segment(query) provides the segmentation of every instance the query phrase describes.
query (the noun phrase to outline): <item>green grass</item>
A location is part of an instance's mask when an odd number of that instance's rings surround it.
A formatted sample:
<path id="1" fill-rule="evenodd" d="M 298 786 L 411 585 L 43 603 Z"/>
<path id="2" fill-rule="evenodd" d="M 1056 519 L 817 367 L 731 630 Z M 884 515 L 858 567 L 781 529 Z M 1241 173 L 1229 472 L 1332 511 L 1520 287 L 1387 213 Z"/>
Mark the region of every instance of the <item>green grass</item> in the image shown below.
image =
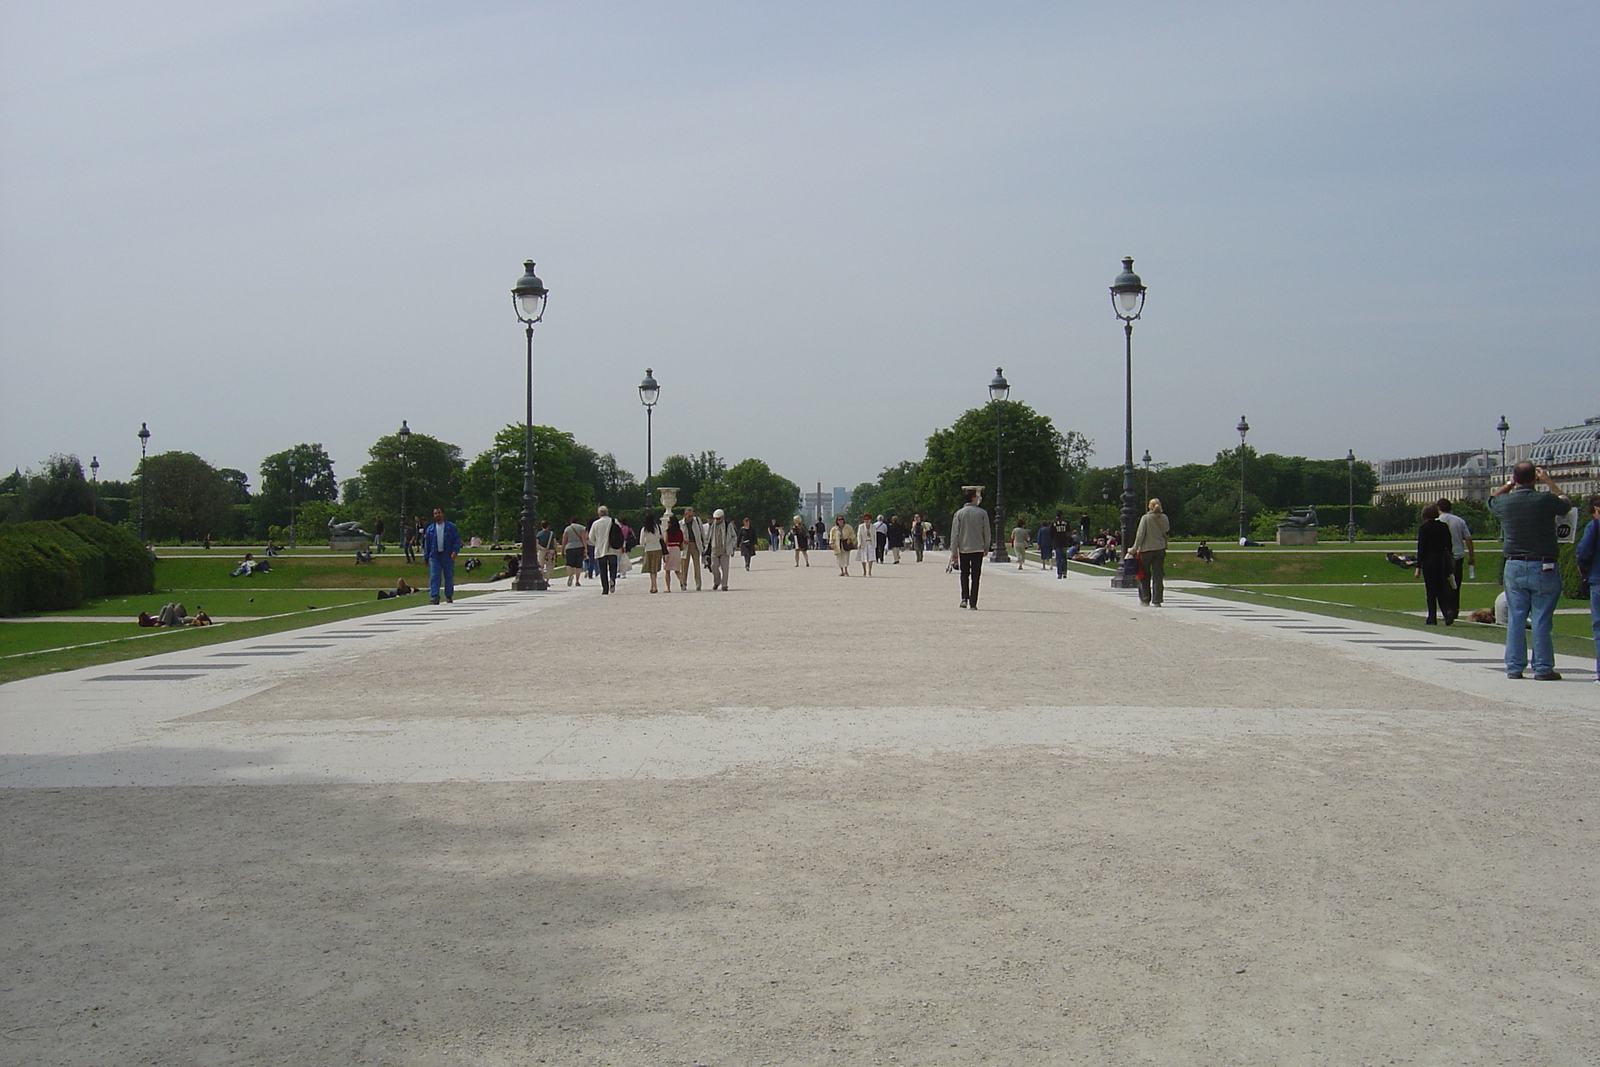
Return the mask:
<path id="1" fill-rule="evenodd" d="M 415 596 L 377 602 L 376 591 L 393 588 L 402 576 L 413 586 L 426 590 L 429 572 L 420 561 L 408 564 L 399 551 L 380 554 L 372 565 L 355 565 L 353 553 L 311 548 L 273 559 L 271 573 L 230 578 L 244 550 L 159 549 L 155 591 L 145 596 L 101 598 L 69 611 L 42 613 L 49 621 L 0 623 L 0 682 L 277 632 L 414 606 L 427 600 Z M 182 602 L 191 614 L 202 607 L 213 617 L 257 616 L 252 620 L 177 630 L 139 628 L 136 621 L 141 610 L 155 616 L 167 602 Z M 495 573 L 506 552 L 464 551 L 455 572 L 459 584 Z M 472 554 L 483 558 L 483 568 L 468 574 L 460 564 Z M 117 617 L 117 622 L 68 621 L 74 617 Z M 476 595 L 458 588 L 460 597 Z"/>

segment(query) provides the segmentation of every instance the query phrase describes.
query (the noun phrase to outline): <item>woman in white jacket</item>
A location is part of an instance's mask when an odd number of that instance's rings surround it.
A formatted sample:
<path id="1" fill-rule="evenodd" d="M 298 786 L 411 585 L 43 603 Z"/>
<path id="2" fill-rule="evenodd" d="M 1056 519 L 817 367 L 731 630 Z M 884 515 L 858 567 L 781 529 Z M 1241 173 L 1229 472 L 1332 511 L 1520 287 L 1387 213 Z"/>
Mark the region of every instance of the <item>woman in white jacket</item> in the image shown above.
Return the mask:
<path id="1" fill-rule="evenodd" d="M 855 559 L 863 566 L 863 576 L 871 576 L 873 564 L 876 558 L 875 533 L 873 517 L 870 513 L 864 513 L 861 522 L 856 531 L 856 544 Z"/>

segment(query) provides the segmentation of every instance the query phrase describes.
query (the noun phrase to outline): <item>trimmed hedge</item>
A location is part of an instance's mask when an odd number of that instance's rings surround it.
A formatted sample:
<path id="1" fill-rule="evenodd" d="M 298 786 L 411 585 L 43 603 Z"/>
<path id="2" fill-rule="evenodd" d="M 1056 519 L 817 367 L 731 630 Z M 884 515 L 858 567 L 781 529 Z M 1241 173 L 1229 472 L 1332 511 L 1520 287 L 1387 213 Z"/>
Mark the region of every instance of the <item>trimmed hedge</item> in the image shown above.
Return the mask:
<path id="1" fill-rule="evenodd" d="M 79 516 L 60 522 L 35 522 L 0 525 L 0 614 L 69 609 L 81 605 L 85 599 L 119 593 L 140 594 L 153 590 L 153 564 L 135 536 L 89 516 Z"/>

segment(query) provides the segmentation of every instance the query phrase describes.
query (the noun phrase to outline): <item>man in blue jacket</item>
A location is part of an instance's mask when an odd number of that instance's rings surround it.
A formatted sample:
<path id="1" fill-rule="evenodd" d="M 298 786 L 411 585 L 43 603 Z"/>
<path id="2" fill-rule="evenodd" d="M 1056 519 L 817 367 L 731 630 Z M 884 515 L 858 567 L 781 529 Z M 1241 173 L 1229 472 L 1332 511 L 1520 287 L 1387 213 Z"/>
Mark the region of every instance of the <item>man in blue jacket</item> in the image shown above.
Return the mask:
<path id="1" fill-rule="evenodd" d="M 436 507 L 433 511 L 433 523 L 428 526 L 424 535 L 424 561 L 429 565 L 430 579 L 430 603 L 437 605 L 440 601 L 440 588 L 442 577 L 446 602 L 453 602 L 453 582 L 454 562 L 461 546 L 458 530 L 454 523 L 446 521 L 443 510 Z"/>

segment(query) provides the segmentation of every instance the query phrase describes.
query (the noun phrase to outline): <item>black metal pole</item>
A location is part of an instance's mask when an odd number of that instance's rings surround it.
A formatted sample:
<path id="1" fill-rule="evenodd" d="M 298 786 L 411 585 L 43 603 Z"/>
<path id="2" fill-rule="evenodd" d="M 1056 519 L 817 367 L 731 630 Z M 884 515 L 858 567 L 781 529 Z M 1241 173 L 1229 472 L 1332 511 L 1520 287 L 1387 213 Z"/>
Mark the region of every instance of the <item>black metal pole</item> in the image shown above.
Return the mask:
<path id="1" fill-rule="evenodd" d="M 1002 420 L 1004 400 L 994 400 L 996 423 L 996 483 L 994 529 L 995 545 L 990 561 L 998 564 L 1010 562 L 1005 543 L 1004 509 L 1002 483 Z"/>
<path id="2" fill-rule="evenodd" d="M 1132 393 L 1131 352 L 1132 320 L 1125 321 L 1125 370 L 1126 392 L 1125 415 L 1125 458 L 1121 514 L 1121 565 L 1112 582 L 1114 588 L 1137 588 L 1137 563 L 1131 551 L 1134 532 L 1137 496 L 1134 485 L 1134 469 L 1132 449 Z"/>
<path id="3" fill-rule="evenodd" d="M 653 405 L 646 405 L 647 411 L 647 474 L 645 506 L 648 510 L 651 506 L 651 498 L 653 467 Z"/>
<path id="4" fill-rule="evenodd" d="M 541 571 L 538 555 L 536 514 L 537 496 L 533 472 L 533 443 L 532 424 L 533 402 L 533 371 L 532 350 L 534 324 L 530 321 L 526 326 L 526 353 L 527 371 L 523 503 L 521 519 L 521 562 L 513 588 L 523 591 L 543 591 L 549 588 L 548 581 Z"/>

